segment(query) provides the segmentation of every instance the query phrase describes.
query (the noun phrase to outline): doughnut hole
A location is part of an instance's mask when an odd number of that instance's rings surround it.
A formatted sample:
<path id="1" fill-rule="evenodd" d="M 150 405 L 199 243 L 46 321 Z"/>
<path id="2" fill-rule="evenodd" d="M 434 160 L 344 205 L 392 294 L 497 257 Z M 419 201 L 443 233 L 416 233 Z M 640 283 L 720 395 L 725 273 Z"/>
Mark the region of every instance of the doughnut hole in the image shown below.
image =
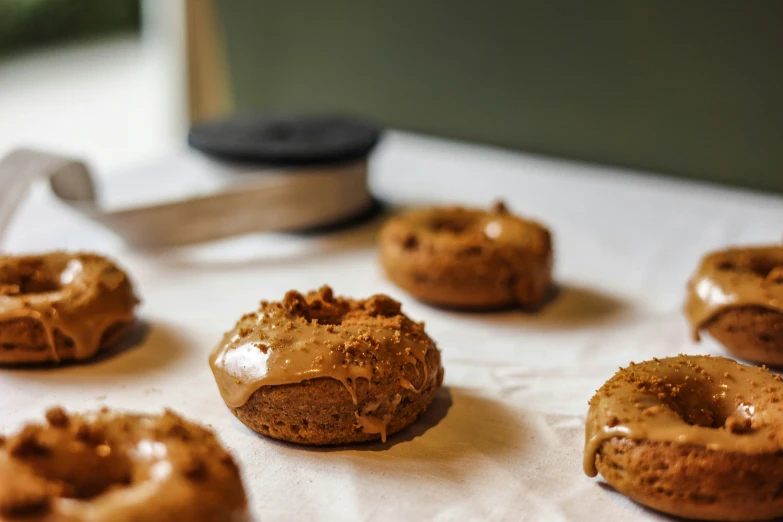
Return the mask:
<path id="1" fill-rule="evenodd" d="M 464 233 L 468 229 L 476 223 L 475 217 L 468 213 L 463 213 L 455 212 L 448 215 L 440 216 L 434 216 L 427 225 L 431 231 L 439 233 L 458 234 Z"/>
<path id="2" fill-rule="evenodd" d="M 731 271 L 736 270 L 736 266 L 734 262 L 732 260 L 726 259 L 721 261 L 716 264 L 716 268 L 723 271 Z"/>
<path id="3" fill-rule="evenodd" d="M 783 265 L 775 267 L 766 274 L 765 280 L 770 283 L 775 284 L 783 284 Z"/>
<path id="4" fill-rule="evenodd" d="M 727 351 L 742 359 L 774 366 L 783 366 L 783 313 L 757 306 L 744 306 L 729 309 L 722 312 L 705 325 L 707 332 L 725 347 Z"/>
<path id="5" fill-rule="evenodd" d="M 408 233 L 402 241 L 402 245 L 403 249 L 409 251 L 417 249 L 419 246 L 419 240 L 416 234 L 412 233 Z"/>
<path id="6" fill-rule="evenodd" d="M 729 397 L 724 392 L 714 381 L 698 378 L 691 378 L 687 380 L 668 380 L 652 387 L 653 395 L 666 406 L 676 413 L 679 418 L 688 425 L 714 429 L 726 428 L 736 433 L 749 431 L 751 427 L 751 415 L 745 410 L 737 407 L 734 396 Z"/>
<path id="7" fill-rule="evenodd" d="M 8 452 L 16 462 L 25 465 L 35 476 L 51 486 L 50 490 L 60 497 L 84 500 L 93 498 L 111 489 L 130 485 L 132 478 L 131 460 L 127 452 L 105 441 L 100 429 L 84 424 L 60 429 L 45 429 L 40 426 L 30 425 L 8 442 Z"/>
<path id="8" fill-rule="evenodd" d="M 749 269 L 759 276 L 766 279 L 771 273 L 783 271 L 783 266 L 777 260 L 765 257 L 754 257 L 749 260 Z"/>
<path id="9" fill-rule="evenodd" d="M 30 262 L 30 263 L 21 264 L 11 267 L 6 267 L 0 270 L 0 295 L 15 296 L 56 292 L 62 288 L 60 280 L 60 275 L 54 273 L 50 270 L 44 269 L 43 263 Z"/>
<path id="10" fill-rule="evenodd" d="M 728 256 L 720 258 L 716 261 L 715 265 L 718 270 L 737 272 L 751 273 L 763 279 L 774 281 L 779 278 L 783 281 L 783 265 L 780 260 L 767 255 L 757 254 L 748 254 L 740 257 L 730 257 Z"/>

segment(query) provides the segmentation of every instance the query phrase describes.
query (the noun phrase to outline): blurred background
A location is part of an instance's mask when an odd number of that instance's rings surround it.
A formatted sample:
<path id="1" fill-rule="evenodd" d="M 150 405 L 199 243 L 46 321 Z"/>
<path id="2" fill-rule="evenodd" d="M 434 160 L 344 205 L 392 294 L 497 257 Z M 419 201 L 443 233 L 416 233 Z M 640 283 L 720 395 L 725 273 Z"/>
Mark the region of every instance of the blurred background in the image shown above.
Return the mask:
<path id="1" fill-rule="evenodd" d="M 188 125 L 185 56 L 184 3 L 179 1 L 135 0 L 0 0 L 0 155 L 17 146 L 33 146 L 89 159 L 99 173 L 111 172 L 167 154 L 181 145 Z"/>
<path id="2" fill-rule="evenodd" d="M 393 128 L 508 148 L 768 191 L 783 192 L 783 66 L 782 1 L 545 2 L 416 2 L 409 0 L 384 3 L 348 1 L 312 2 L 209 0 L 0 0 L 0 153 L 23 143 L 85 156 L 101 171 L 151 159 L 183 146 L 189 123 L 239 111 L 337 111 L 370 118 Z"/>

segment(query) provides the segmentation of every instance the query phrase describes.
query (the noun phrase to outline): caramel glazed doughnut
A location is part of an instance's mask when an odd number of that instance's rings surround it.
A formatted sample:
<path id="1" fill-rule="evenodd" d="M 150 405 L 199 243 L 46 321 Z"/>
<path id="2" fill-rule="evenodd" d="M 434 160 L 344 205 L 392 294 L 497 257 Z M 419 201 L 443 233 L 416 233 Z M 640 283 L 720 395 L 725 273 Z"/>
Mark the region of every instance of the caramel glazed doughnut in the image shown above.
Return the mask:
<path id="1" fill-rule="evenodd" d="M 746 360 L 779 366 L 783 364 L 783 246 L 732 248 L 711 253 L 703 259 L 696 273 L 689 282 L 689 289 L 685 312 L 692 328 L 694 338 L 699 341 L 699 331 L 704 329 L 731 353 Z"/>
<path id="2" fill-rule="evenodd" d="M 231 457 L 220 445 L 211 432 L 168 411 L 162 415 L 117 414 L 107 410 L 85 415 L 68 415 L 61 407 L 47 411 L 47 426 L 30 424 L 0 445 L 0 520 L 10 522 L 136 522 L 140 521 L 173 522 L 236 522 L 249 520 L 246 498 L 238 469 Z"/>
<path id="3" fill-rule="evenodd" d="M 386 437 L 410 425 L 428 408 L 443 377 L 439 351 L 424 331 L 423 324 L 414 322 L 402 313 L 399 303 L 384 295 L 377 295 L 364 300 L 357 300 L 335 297 L 328 286 L 304 295 L 294 291 L 288 292 L 281 303 L 262 302 L 258 312 L 244 315 L 211 354 L 210 364 L 222 397 L 237 418 L 256 432 L 275 438 L 303 444 L 332 445 L 380 439 L 385 442 Z"/>
<path id="4" fill-rule="evenodd" d="M 542 305 L 548 298 L 552 283 L 553 254 L 551 237 L 548 230 L 536 222 L 525 220 L 509 213 L 503 203 L 499 203 L 490 211 L 456 207 L 444 207 L 412 210 L 392 218 L 383 227 L 379 238 L 380 261 L 390 279 L 419 300 L 442 306 L 460 308 L 496 308 L 516 305 L 534 309 Z"/>
<path id="5" fill-rule="evenodd" d="M 44 255 L 28 256 L 0 256 L 0 364 L 18 364 L 56 362 L 72 359 L 80 360 L 90 358 L 103 347 L 108 346 L 123 335 L 133 322 L 135 306 L 138 302 L 127 275 L 106 258 L 91 254 L 69 254 L 58 252 Z"/>
<path id="6" fill-rule="evenodd" d="M 680 517 L 708 520 L 744 521 L 773 519 L 783 515 L 783 386 L 780 377 L 763 368 L 746 366 L 722 357 L 698 356 L 680 356 L 633 364 L 620 371 L 599 389 L 591 400 L 586 422 L 584 470 L 591 478 L 599 472 L 613 488 L 641 504 Z"/>

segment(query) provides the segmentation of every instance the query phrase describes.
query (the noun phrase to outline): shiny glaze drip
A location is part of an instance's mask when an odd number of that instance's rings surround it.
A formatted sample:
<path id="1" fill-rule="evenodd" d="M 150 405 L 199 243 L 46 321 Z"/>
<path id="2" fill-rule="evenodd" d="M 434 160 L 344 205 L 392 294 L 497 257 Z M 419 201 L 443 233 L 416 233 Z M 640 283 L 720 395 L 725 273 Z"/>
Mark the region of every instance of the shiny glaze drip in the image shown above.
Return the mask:
<path id="1" fill-rule="evenodd" d="M 381 397 L 362 405 L 357 399 L 356 384 L 358 379 L 374 380 L 386 378 L 394 374 L 399 376 L 401 386 L 418 393 L 437 376 L 429 374 L 425 358 L 428 350 L 435 347 L 426 335 L 403 328 L 374 324 L 371 320 L 346 321 L 339 324 L 325 324 L 293 312 L 285 303 L 263 303 L 258 312 L 245 315 L 213 351 L 210 357 L 210 365 L 222 397 L 229 407 L 240 407 L 261 387 L 300 383 L 310 379 L 331 378 L 342 382 L 357 407 L 357 423 L 369 433 L 380 433 L 385 440 L 385 428 L 400 400 Z M 404 378 L 400 369 L 410 364 L 415 370 L 415 384 Z"/>
<path id="2" fill-rule="evenodd" d="M 595 458 L 603 442 L 615 437 L 666 443 L 694 444 L 708 449 L 751 454 L 774 453 L 783 449 L 783 384 L 780 377 L 763 368 L 742 365 L 726 358 L 705 356 L 680 356 L 633 364 L 620 371 L 601 388 L 591 400 L 586 422 L 584 470 L 588 476 L 596 476 Z"/>
<path id="3" fill-rule="evenodd" d="M 52 360 L 59 362 L 60 358 L 56 348 L 55 332 L 59 332 L 72 340 L 75 359 L 82 359 L 94 355 L 100 347 L 102 337 L 107 329 L 117 323 L 130 323 L 134 317 L 134 308 L 138 301 L 125 274 L 105 258 L 89 254 L 76 254 L 54 253 L 42 256 L 0 257 L 0 323 L 21 319 L 31 319 L 39 323 L 44 329 Z M 49 281 L 51 288 L 27 293 L 22 291 L 17 285 L 8 283 L 16 278 L 21 271 L 27 271 L 30 276 Z"/>
<path id="4" fill-rule="evenodd" d="M 771 247 L 733 248 L 708 254 L 702 261 L 696 273 L 689 281 L 685 313 L 691 326 L 694 339 L 699 341 L 699 330 L 719 313 L 727 309 L 745 306 L 757 306 L 783 313 L 783 246 L 769 246 Z"/>
<path id="5" fill-rule="evenodd" d="M 376 401 L 366 404 L 362 407 L 361 412 L 355 412 L 357 424 L 367 433 L 372 434 L 377 433 L 381 435 L 382 442 L 386 442 L 387 434 L 387 427 L 397 407 L 401 401 L 401 395 L 397 394 L 392 398 L 386 402 Z M 379 414 L 381 407 L 385 410 L 385 413 Z"/>

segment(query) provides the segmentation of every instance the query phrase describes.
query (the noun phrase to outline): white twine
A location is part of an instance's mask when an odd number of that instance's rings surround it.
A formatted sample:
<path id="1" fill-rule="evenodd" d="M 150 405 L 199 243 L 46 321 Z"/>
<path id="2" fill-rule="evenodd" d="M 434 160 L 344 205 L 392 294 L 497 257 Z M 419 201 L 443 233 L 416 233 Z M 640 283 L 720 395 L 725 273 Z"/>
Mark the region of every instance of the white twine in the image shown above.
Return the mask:
<path id="1" fill-rule="evenodd" d="M 31 184 L 38 178 L 48 179 L 54 194 L 65 203 L 117 233 L 130 245 L 138 247 L 158 247 L 198 243 L 257 231 L 287 231 L 316 227 L 349 218 L 366 210 L 373 204 L 368 190 L 367 160 L 342 165 L 318 167 L 309 166 L 292 169 L 248 172 L 248 166 L 200 160 L 210 170 L 209 175 L 220 180 L 210 191 L 182 199 L 146 204 L 142 201 L 129 208 L 110 210 L 102 207 L 96 195 L 93 178 L 86 164 L 79 160 L 40 151 L 22 149 L 11 152 L 0 161 L 0 243 L 15 212 Z M 139 183 L 153 183 L 168 173 L 164 170 L 139 177 Z"/>

